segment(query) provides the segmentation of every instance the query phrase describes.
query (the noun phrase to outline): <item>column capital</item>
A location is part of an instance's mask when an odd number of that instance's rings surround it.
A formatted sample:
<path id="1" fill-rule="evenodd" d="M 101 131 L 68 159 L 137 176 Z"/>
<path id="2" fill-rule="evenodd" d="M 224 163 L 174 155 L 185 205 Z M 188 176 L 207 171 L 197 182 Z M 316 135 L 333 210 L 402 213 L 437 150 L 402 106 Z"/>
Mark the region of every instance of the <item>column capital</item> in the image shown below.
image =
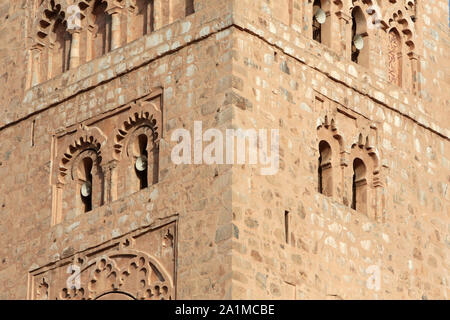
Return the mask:
<path id="1" fill-rule="evenodd" d="M 71 34 L 71 35 L 76 34 L 80 34 L 82 30 L 82 28 L 74 28 L 72 29 L 67 29 L 67 32 Z"/>
<path id="2" fill-rule="evenodd" d="M 420 56 L 415 52 L 411 52 L 407 53 L 407 54 L 410 60 L 420 60 Z"/>
<path id="3" fill-rule="evenodd" d="M 111 6 L 110 8 L 105 11 L 110 15 L 112 15 L 121 14 L 123 10 L 123 7 L 120 5 L 116 5 L 118 4 Z"/>
<path id="4" fill-rule="evenodd" d="M 118 160 L 112 160 L 102 165 L 102 169 L 105 171 L 114 169 L 116 168 L 118 164 Z"/>
<path id="5" fill-rule="evenodd" d="M 41 42 L 37 42 L 33 44 L 30 49 L 32 51 L 38 52 L 42 51 L 45 46 Z"/>
<path id="6" fill-rule="evenodd" d="M 338 17 L 348 23 L 352 20 L 352 17 L 344 11 L 340 10 L 341 11 L 337 11 L 336 14 Z"/>
<path id="7" fill-rule="evenodd" d="M 59 181 L 56 183 L 56 187 L 59 189 L 60 189 L 64 188 L 65 184 L 65 183 Z"/>

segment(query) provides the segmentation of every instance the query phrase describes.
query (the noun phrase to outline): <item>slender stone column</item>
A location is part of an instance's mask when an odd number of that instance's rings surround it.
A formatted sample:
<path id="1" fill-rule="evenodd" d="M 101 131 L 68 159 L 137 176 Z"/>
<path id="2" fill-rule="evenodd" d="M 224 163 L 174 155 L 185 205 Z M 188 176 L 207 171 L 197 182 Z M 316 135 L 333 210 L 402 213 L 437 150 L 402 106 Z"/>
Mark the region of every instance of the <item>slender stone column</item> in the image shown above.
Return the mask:
<path id="1" fill-rule="evenodd" d="M 420 97 L 421 88 L 420 69 L 420 57 L 416 54 L 417 53 L 411 52 L 407 54 L 411 64 L 411 78 L 412 76 L 411 83 L 411 92 L 415 95 Z"/>
<path id="2" fill-rule="evenodd" d="M 91 61 L 93 58 L 93 43 L 94 39 L 93 38 L 94 26 L 90 25 L 88 25 L 85 32 L 86 36 L 86 54 L 85 56 L 86 62 Z"/>
<path id="3" fill-rule="evenodd" d="M 304 12 L 303 19 L 303 28 L 302 32 L 304 33 L 306 37 L 312 39 L 313 35 L 312 24 L 313 4 L 312 0 L 308 0 L 310 1 L 304 2 L 304 7 L 303 14 Z"/>
<path id="4" fill-rule="evenodd" d="M 116 183 L 117 177 L 116 167 L 118 162 L 115 160 L 109 162 L 102 167 L 102 169 L 104 176 L 104 204 L 109 203 L 115 201 L 117 198 L 117 187 Z"/>
<path id="5" fill-rule="evenodd" d="M 352 17 L 342 11 L 338 11 L 337 15 L 339 19 L 341 39 L 341 44 L 339 49 L 339 53 L 347 59 L 351 59 L 351 55 L 352 33 Z"/>
<path id="6" fill-rule="evenodd" d="M 31 73 L 31 87 L 32 87 L 40 83 L 41 58 L 42 51 L 43 47 L 40 45 L 34 45 L 31 49 L 31 62 L 32 66 Z"/>
<path id="7" fill-rule="evenodd" d="M 46 79 L 42 79 L 41 77 L 41 82 L 50 79 L 54 76 L 53 64 L 54 50 L 54 46 L 55 48 L 54 42 L 50 42 L 47 47 L 48 48 L 47 53 L 47 70 Z"/>
<path id="8" fill-rule="evenodd" d="M 78 29 L 68 31 L 70 32 L 72 36 L 70 54 L 70 69 L 74 69 L 80 65 L 80 39 L 81 31 Z"/>
<path id="9" fill-rule="evenodd" d="M 111 50 L 118 49 L 121 45 L 121 16 L 122 8 L 118 7 L 115 7 L 109 10 L 108 9 L 108 14 L 110 14 L 112 19 L 111 32 Z"/>
<path id="10" fill-rule="evenodd" d="M 164 21 L 162 6 L 162 1 L 164 0 L 154 0 L 153 9 L 154 10 L 153 15 L 153 19 L 154 19 L 153 24 L 154 30 L 152 31 L 160 30 L 158 29 L 162 28 Z"/>
<path id="11" fill-rule="evenodd" d="M 53 190 L 53 204 L 52 225 L 60 224 L 58 223 L 62 222 L 62 216 L 63 196 L 63 191 L 64 185 L 61 183 L 57 183 Z"/>

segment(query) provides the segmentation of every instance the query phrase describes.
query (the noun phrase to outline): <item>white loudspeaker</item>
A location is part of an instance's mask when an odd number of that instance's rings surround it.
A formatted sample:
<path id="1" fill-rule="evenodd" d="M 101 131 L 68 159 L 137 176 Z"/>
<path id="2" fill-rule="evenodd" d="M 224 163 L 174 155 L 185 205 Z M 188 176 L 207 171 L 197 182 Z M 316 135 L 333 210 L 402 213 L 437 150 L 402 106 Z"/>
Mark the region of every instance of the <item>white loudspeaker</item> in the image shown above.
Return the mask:
<path id="1" fill-rule="evenodd" d="M 360 35 L 356 35 L 353 40 L 354 46 L 355 44 L 356 49 L 361 50 L 364 48 L 364 40 L 362 36 Z"/>
<path id="2" fill-rule="evenodd" d="M 147 169 L 148 161 L 146 156 L 143 155 L 137 158 L 135 166 L 137 171 L 141 172 L 146 170 Z"/>
<path id="3" fill-rule="evenodd" d="M 86 198 L 90 196 L 92 191 L 92 187 L 90 182 L 84 182 L 81 187 L 81 195 Z"/>
<path id="4" fill-rule="evenodd" d="M 321 24 L 325 23 L 326 19 L 326 15 L 325 11 L 320 8 L 318 8 L 315 13 L 314 16 L 318 23 L 319 22 Z"/>

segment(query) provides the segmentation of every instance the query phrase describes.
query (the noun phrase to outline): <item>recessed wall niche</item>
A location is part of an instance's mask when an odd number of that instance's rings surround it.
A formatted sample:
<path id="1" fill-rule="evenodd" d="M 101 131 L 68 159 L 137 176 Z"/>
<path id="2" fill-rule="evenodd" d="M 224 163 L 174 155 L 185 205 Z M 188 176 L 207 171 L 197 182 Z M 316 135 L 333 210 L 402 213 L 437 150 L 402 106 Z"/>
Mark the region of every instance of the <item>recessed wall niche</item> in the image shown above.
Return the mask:
<path id="1" fill-rule="evenodd" d="M 107 113 L 85 121 L 80 124 L 60 130 L 53 135 L 51 183 L 53 187 L 52 224 L 57 224 L 65 220 L 90 211 L 123 197 L 139 191 L 157 183 L 159 178 L 159 142 L 162 136 L 162 101 L 161 90 L 156 90 L 153 94 L 143 97 Z"/>

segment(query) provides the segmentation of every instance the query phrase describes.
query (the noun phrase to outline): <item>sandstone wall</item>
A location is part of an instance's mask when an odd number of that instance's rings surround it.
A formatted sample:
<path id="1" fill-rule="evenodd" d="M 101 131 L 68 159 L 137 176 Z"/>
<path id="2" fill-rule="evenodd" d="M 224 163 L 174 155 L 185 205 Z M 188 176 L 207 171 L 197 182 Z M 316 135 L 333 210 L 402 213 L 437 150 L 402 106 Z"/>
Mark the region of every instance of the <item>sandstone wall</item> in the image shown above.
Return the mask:
<path id="1" fill-rule="evenodd" d="M 445 105 L 448 101 L 445 93 L 427 85 L 423 89 L 435 93 L 436 105 L 422 100 L 407 101 L 406 96 L 387 89 L 377 78 L 355 64 L 341 65 L 342 59 L 331 55 L 320 47 L 272 19 L 262 19 L 248 11 L 240 16 L 237 8 L 235 19 L 241 27 L 236 34 L 233 74 L 243 86 L 233 90 L 252 107 L 238 111 L 232 125 L 244 128 L 278 128 L 280 132 L 280 172 L 274 176 L 261 176 L 258 167 L 233 167 L 233 222 L 239 230 L 239 238 L 233 239 L 233 298 L 342 299 L 438 299 L 448 297 L 448 146 Z M 368 192 L 368 205 L 366 214 L 349 208 L 352 190 L 352 155 L 359 149 L 376 155 L 372 160 L 377 162 Z M 325 196 L 318 192 L 318 174 L 319 142 L 325 137 L 333 148 L 334 196 Z M 379 291 L 371 290 L 367 284 L 373 268 L 380 268 L 381 282 Z M 440 70 L 427 71 L 429 79 L 438 76 Z M 441 110 L 443 122 L 432 114 Z M 445 12 L 439 18 L 435 7 L 436 17 L 443 25 Z M 443 49 L 439 59 L 445 64 L 445 54 Z M 286 236 L 286 212 L 289 224 Z M 447 46 L 444 40 L 439 46 Z"/>
<path id="2" fill-rule="evenodd" d="M 51 274 L 37 279 L 40 274 L 55 264 L 64 266 L 71 261 L 77 263 L 77 257 L 109 243 L 113 249 L 117 241 L 144 228 L 157 229 L 168 222 L 177 221 L 176 233 L 172 237 L 176 260 L 165 266 L 175 281 L 177 290 L 173 298 L 231 298 L 231 270 L 231 170 L 228 166 L 174 165 L 170 159 L 170 153 L 176 142 L 170 139 L 172 132 L 179 127 L 193 131 L 193 120 L 204 121 L 205 126 L 226 127 L 231 121 L 231 111 L 225 102 L 231 85 L 231 33 L 227 30 L 221 31 L 223 25 L 229 24 L 229 9 L 227 5 L 204 8 L 200 2 L 197 14 L 169 25 L 118 50 L 24 92 L 20 74 L 11 64 L 5 69 L 10 75 L 2 93 L 2 112 L 10 105 L 14 106 L 7 112 L 12 118 L 2 117 L 0 135 L 0 201 L 2 221 L 0 225 L 3 244 L 0 255 L 0 283 L 2 299 L 23 299 L 28 298 L 59 297 L 60 292 L 54 292 Z M 101 142 L 104 152 L 102 161 L 112 156 L 115 135 L 121 124 L 119 120 L 127 112 L 129 104 L 149 95 L 160 96 L 164 122 L 157 125 L 161 127 L 162 137 L 160 142 L 159 183 L 127 197 L 119 193 L 116 200 L 96 207 L 88 213 L 82 213 L 64 201 L 60 221 L 54 222 L 54 168 L 58 166 L 62 150 L 57 148 L 56 137 L 76 131 L 83 133 L 82 124 L 88 127 L 100 127 L 105 134 L 107 142 Z M 154 242 L 151 254 L 160 257 L 168 245 L 167 238 Z M 8 51 L 2 61 L 21 58 Z M 50 286 L 50 293 L 42 294 L 42 288 Z M 129 173 L 118 171 L 119 180 Z M 220 108 L 220 112 L 213 117 L 210 113 Z M 20 17 L 26 8 L 21 11 L 17 8 L 16 14 Z M 65 279 L 58 279 L 58 284 L 65 285 Z M 136 247 L 143 247 L 136 239 Z M 64 269 L 54 274 L 65 274 Z"/>
<path id="3" fill-rule="evenodd" d="M 370 41 L 370 69 L 353 63 L 346 56 L 345 37 L 333 36 L 329 47 L 311 41 L 309 21 L 311 1 L 195 1 L 195 14 L 183 18 L 181 6 L 158 29 L 107 54 L 29 88 L 33 23 L 37 11 L 33 1 L 0 1 L 0 6 L 0 190 L 0 241 L 0 299 L 71 298 L 61 290 L 67 265 L 74 263 L 84 266 L 87 260 L 117 252 L 124 254 L 132 248 L 156 257 L 176 287 L 172 298 L 186 299 L 209 298 L 281 298 L 292 299 L 325 298 L 391 298 L 428 299 L 448 297 L 448 222 L 449 146 L 448 142 L 449 66 L 448 4 L 444 1 L 418 1 L 415 46 L 420 60 L 415 87 L 400 88 L 387 81 L 386 33 L 374 31 L 380 41 Z M 132 195 L 119 193 L 83 214 L 73 202 L 63 202 L 58 216 L 55 177 L 62 153 L 58 138 L 81 134 L 96 126 L 104 133 L 102 165 L 113 158 L 117 130 L 135 101 L 160 98 L 162 114 L 158 183 Z M 280 170 L 275 176 L 261 176 L 258 167 L 247 165 L 174 165 L 169 155 L 176 143 L 169 138 L 178 127 L 192 131 L 196 120 L 203 121 L 203 128 L 280 129 Z M 350 209 L 352 189 L 352 163 L 356 155 L 365 159 L 368 169 L 367 205 L 364 212 Z M 333 196 L 318 193 L 319 141 L 327 138 L 333 149 Z M 380 268 L 381 286 L 379 291 L 368 289 L 369 267 Z M 126 180 L 130 172 L 120 169 L 116 181 Z"/>

